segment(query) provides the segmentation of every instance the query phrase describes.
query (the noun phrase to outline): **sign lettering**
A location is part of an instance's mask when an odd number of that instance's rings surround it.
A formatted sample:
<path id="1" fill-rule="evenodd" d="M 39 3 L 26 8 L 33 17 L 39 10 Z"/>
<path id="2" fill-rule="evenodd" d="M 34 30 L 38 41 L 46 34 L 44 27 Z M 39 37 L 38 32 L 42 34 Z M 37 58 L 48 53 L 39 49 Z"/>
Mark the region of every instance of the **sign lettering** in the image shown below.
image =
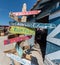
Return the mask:
<path id="1" fill-rule="evenodd" d="M 31 35 L 35 35 L 35 29 L 28 28 L 24 27 L 15 26 L 11 26 L 9 32 L 15 34 L 24 34 Z"/>
<path id="2" fill-rule="evenodd" d="M 33 10 L 35 11 L 31 11 L 23 12 L 13 12 L 9 14 L 11 15 L 19 16 L 30 15 L 35 15 L 41 12 L 41 10 Z"/>

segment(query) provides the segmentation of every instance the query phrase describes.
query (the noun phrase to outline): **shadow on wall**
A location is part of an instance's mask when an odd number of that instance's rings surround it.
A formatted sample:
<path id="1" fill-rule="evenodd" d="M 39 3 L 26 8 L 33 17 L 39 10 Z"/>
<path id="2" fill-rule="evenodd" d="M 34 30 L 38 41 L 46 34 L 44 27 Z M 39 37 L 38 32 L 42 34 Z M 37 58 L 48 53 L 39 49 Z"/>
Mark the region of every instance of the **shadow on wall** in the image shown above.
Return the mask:
<path id="1" fill-rule="evenodd" d="M 43 29 L 43 30 L 38 29 L 40 30 L 36 30 L 36 33 L 35 40 L 40 46 L 43 58 L 44 61 L 46 50 L 46 40 L 47 34 L 47 30 Z"/>

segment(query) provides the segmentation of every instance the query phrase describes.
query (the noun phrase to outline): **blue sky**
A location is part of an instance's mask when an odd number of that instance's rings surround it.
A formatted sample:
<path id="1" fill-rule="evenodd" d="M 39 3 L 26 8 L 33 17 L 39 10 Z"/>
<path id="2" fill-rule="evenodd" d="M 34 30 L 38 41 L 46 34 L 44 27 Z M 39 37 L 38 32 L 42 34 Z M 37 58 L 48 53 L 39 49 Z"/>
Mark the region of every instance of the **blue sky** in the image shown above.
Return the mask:
<path id="1" fill-rule="evenodd" d="M 0 25 L 6 25 L 10 23 L 8 22 L 13 20 L 9 17 L 9 12 L 19 12 L 20 11 L 21 13 L 23 4 L 24 3 L 28 4 L 27 5 L 27 10 L 30 10 L 34 4 L 34 2 L 35 4 L 37 0 L 0 0 Z"/>

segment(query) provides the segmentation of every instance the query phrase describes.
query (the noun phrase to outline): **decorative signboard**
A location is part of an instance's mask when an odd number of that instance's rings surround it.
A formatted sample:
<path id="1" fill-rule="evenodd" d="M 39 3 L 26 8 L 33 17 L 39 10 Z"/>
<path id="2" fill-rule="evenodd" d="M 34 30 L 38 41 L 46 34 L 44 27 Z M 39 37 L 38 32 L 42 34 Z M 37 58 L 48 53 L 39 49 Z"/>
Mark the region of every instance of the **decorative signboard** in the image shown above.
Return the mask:
<path id="1" fill-rule="evenodd" d="M 4 45 L 11 44 L 15 42 L 17 42 L 30 39 L 32 36 L 21 36 L 23 37 L 18 37 L 6 40 L 4 40 Z"/>
<path id="2" fill-rule="evenodd" d="M 35 15 L 41 12 L 41 10 L 33 10 L 35 11 L 31 11 L 21 12 L 13 12 L 9 14 L 11 15 L 19 16 L 30 15 Z"/>
<path id="3" fill-rule="evenodd" d="M 10 33 L 17 34 L 22 34 L 31 35 L 35 35 L 35 29 L 28 28 L 24 27 L 16 26 L 11 26 L 9 30 Z"/>
<path id="4" fill-rule="evenodd" d="M 18 45 L 20 44 L 16 44 L 15 47 L 18 54 L 21 59 L 23 55 L 24 50 L 23 52 L 23 49 Z"/>
<path id="5" fill-rule="evenodd" d="M 15 60 L 20 63 L 24 65 L 31 65 L 31 61 L 27 60 L 28 59 L 21 58 L 18 56 L 10 53 L 9 55 L 7 52 L 6 56 L 10 57 L 11 59 Z M 34 65 L 34 64 L 33 63 L 33 65 Z"/>
<path id="6" fill-rule="evenodd" d="M 30 22 L 15 22 L 14 24 L 12 21 L 10 25 L 15 26 L 15 25 L 18 26 L 23 26 L 33 28 L 42 28 L 47 29 L 51 29 L 56 27 L 56 25 L 52 23 L 38 23 L 32 22 L 34 23 Z"/>

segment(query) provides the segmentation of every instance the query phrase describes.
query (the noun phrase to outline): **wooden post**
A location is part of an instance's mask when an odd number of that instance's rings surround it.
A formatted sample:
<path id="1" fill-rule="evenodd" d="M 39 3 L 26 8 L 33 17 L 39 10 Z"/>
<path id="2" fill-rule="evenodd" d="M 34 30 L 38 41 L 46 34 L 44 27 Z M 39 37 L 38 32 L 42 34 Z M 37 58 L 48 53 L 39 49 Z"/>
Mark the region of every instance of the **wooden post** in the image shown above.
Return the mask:
<path id="1" fill-rule="evenodd" d="M 26 22 L 27 21 L 27 17 L 26 16 L 22 16 L 21 21 L 22 22 Z M 26 10 L 26 3 L 24 3 L 22 8 L 22 12 L 25 12 Z M 20 65 L 20 63 L 16 61 L 14 61 L 14 64 L 16 65 Z M 28 45 L 28 41 L 24 41 L 26 42 L 23 42 L 22 47 L 24 43 L 25 46 L 25 44 Z M 18 55 L 16 52 L 15 55 Z M 20 34 L 20 36 L 21 36 L 21 35 Z"/>

